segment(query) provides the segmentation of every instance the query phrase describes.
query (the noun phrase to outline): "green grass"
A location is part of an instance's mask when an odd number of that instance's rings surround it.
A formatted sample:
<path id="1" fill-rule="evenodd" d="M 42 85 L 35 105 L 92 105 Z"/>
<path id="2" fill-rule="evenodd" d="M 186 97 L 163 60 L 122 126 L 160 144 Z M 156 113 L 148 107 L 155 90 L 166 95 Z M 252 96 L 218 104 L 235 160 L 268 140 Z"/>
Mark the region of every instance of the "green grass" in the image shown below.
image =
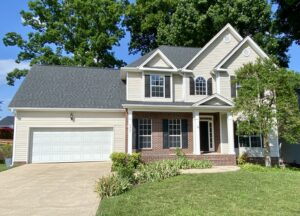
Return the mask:
<path id="1" fill-rule="evenodd" d="M 6 165 L 1 163 L 0 164 L 0 172 L 3 171 L 7 170 Z"/>
<path id="2" fill-rule="evenodd" d="M 283 171 L 274 169 L 266 172 L 260 169 L 255 169 L 249 168 L 237 172 L 213 174 L 187 175 L 183 175 L 167 179 L 161 182 L 147 183 L 139 186 L 124 194 L 114 197 L 106 198 L 102 200 L 96 215 L 181 215 L 187 216 L 192 215 L 291 215 L 300 215 L 300 207 L 299 203 L 300 197 L 300 171 L 296 171 L 289 170 Z"/>

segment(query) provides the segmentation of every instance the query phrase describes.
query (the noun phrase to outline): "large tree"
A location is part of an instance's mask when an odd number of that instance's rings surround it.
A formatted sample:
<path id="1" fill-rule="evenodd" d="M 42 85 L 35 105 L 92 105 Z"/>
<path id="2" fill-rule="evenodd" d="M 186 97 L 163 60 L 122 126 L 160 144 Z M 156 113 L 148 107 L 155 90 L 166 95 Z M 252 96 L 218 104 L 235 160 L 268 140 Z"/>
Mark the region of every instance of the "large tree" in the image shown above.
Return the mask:
<path id="1" fill-rule="evenodd" d="M 242 36 L 252 36 L 257 43 L 269 54 L 276 56 L 282 66 L 287 66 L 288 60 L 286 52 L 291 43 L 289 39 L 282 37 L 274 26 L 274 21 L 272 17 L 271 5 L 265 0 L 234 0 L 200 0 L 157 0 L 153 1 L 141 0 L 137 0 L 136 3 L 130 5 L 127 10 L 124 22 L 131 34 L 130 49 L 131 53 L 141 52 L 143 54 L 162 44 L 182 46 L 191 46 L 202 47 L 224 26 L 228 23 L 232 24 Z"/>
<path id="2" fill-rule="evenodd" d="M 300 45 L 300 1 L 298 0 L 274 0 L 274 2 L 278 4 L 278 8 L 276 12 L 277 26 L 278 26 L 280 31 L 284 32 L 288 37 L 295 41 L 296 41 L 296 43 Z"/>
<path id="3" fill-rule="evenodd" d="M 300 140 L 300 112 L 298 107 L 297 96 L 295 89 L 300 88 L 300 74 L 276 66 L 272 60 L 259 60 L 255 63 L 249 63 L 236 71 L 237 78 L 236 80 L 241 86 L 238 90 L 238 95 L 235 101 L 235 107 L 234 112 L 237 116 L 238 128 L 238 133 L 251 135 L 256 134 L 261 134 L 263 138 L 265 161 L 266 166 L 270 166 L 271 162 L 270 155 L 270 147 L 269 140 L 273 131 L 278 129 L 280 142 L 295 143 Z"/>
<path id="4" fill-rule="evenodd" d="M 31 31 L 27 37 L 23 37 L 19 34 L 15 32 L 11 32 L 7 33 L 3 40 L 5 46 L 18 46 L 21 50 L 17 57 L 16 62 L 26 61 L 30 61 L 30 64 L 46 64 L 109 67 L 118 67 L 124 65 L 124 62 L 115 58 L 113 52 L 111 51 L 112 47 L 119 44 L 119 40 L 124 36 L 124 29 L 122 29 L 120 23 L 126 5 L 126 1 L 118 0 L 32 0 L 28 2 L 29 11 L 21 11 L 23 25 L 31 27 Z M 15 79 L 26 75 L 27 70 L 22 70 L 16 69 L 7 75 L 8 84 L 13 85 Z"/>

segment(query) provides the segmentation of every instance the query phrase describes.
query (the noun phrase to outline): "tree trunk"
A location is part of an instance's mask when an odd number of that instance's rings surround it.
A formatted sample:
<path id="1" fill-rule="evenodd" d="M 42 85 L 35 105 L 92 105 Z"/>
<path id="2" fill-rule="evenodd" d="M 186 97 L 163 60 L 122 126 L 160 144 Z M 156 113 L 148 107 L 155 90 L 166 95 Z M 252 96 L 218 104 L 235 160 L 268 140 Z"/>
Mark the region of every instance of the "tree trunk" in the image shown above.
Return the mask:
<path id="1" fill-rule="evenodd" d="M 271 167 L 271 161 L 270 150 L 269 139 L 269 135 L 265 135 L 263 136 L 264 138 L 264 149 L 265 165 L 267 167 Z"/>

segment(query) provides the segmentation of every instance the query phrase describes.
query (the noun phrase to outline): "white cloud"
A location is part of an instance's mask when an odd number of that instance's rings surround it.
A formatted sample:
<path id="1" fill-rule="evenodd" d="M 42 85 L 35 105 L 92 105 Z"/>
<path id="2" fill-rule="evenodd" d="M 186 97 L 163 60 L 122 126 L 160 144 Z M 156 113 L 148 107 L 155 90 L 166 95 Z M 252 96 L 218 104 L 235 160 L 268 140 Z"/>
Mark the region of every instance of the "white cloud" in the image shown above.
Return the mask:
<path id="1" fill-rule="evenodd" d="M 11 72 L 12 70 L 16 68 L 21 69 L 30 69 L 29 62 L 22 62 L 19 64 L 14 61 L 16 60 L 10 59 L 0 59 L 0 84 L 2 84 L 6 83 L 6 77 L 7 73 Z"/>

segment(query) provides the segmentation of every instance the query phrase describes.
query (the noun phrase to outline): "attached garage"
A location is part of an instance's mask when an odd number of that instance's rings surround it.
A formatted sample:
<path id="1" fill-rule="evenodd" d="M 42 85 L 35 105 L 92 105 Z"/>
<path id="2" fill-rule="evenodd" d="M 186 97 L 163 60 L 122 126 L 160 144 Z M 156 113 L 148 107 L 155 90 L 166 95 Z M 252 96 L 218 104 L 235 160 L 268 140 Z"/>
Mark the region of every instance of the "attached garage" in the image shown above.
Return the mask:
<path id="1" fill-rule="evenodd" d="M 31 131 L 31 151 L 30 158 L 32 163 L 67 162 L 74 162 L 97 161 L 108 161 L 113 149 L 113 128 L 33 128 Z"/>

